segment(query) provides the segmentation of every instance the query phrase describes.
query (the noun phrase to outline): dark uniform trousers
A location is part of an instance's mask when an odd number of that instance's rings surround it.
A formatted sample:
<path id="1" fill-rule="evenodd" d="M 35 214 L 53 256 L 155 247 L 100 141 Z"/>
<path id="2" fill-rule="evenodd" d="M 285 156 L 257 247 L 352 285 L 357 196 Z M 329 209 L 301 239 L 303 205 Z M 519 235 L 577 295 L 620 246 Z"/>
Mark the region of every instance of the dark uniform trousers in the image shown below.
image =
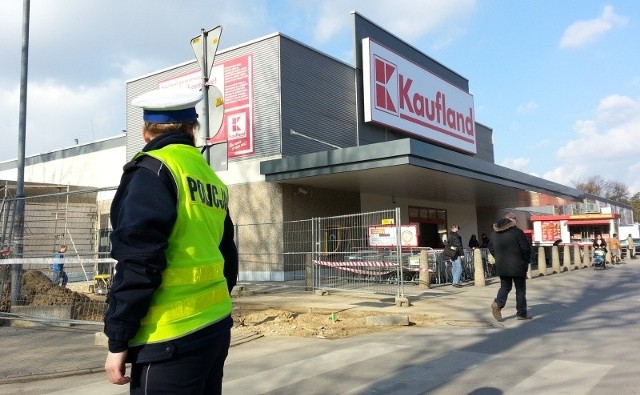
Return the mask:
<path id="1" fill-rule="evenodd" d="M 145 363 L 132 363 L 131 375 L 130 394 L 140 395 L 145 394 L 178 394 L 182 395 L 221 394 L 222 390 L 223 367 L 230 345 L 230 330 L 223 330 L 216 336 L 215 340 L 208 342 L 203 346 L 183 353 L 178 352 L 168 360 Z"/>

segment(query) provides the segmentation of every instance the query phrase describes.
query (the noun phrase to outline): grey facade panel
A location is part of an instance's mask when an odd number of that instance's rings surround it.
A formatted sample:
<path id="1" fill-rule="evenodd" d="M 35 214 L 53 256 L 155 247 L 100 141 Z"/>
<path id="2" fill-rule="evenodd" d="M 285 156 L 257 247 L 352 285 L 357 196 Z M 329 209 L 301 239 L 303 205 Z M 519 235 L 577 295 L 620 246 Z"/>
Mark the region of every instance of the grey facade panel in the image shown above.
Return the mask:
<path id="1" fill-rule="evenodd" d="M 282 79 L 281 85 L 282 117 L 282 131 L 283 155 L 287 156 L 327 150 L 335 146 L 342 148 L 357 145 L 355 79 L 355 70 L 347 65 L 296 42 L 283 37 L 281 44 L 281 57 Z M 291 129 L 308 137 L 290 134 Z"/>
<path id="2" fill-rule="evenodd" d="M 254 155 L 247 158 L 263 157 L 281 153 L 281 140 L 280 136 L 281 124 L 281 97 L 280 86 L 281 82 L 280 57 L 282 37 L 278 35 L 233 51 L 231 58 L 251 53 L 254 61 L 253 71 L 254 95 Z"/>
<path id="3" fill-rule="evenodd" d="M 476 130 L 476 143 L 477 153 L 473 156 L 475 157 L 489 162 L 494 163 L 494 155 L 493 134 L 493 130 L 488 127 L 478 123 L 475 124 Z"/>

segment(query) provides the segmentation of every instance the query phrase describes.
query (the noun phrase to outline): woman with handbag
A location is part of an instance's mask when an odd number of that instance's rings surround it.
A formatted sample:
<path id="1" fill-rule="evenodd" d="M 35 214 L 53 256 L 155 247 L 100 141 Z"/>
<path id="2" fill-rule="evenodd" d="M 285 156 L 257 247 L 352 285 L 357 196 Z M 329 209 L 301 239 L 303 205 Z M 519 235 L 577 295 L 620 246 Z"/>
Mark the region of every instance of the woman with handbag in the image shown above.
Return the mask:
<path id="1" fill-rule="evenodd" d="M 453 251 L 455 249 L 455 253 L 448 257 L 452 260 L 452 273 L 453 277 L 452 281 L 452 285 L 458 288 L 463 286 L 460 284 L 462 273 L 462 266 L 461 257 L 464 255 L 462 239 L 458 233 L 459 229 L 458 225 L 453 224 L 455 225 L 451 225 L 448 239 L 446 249 Z"/>

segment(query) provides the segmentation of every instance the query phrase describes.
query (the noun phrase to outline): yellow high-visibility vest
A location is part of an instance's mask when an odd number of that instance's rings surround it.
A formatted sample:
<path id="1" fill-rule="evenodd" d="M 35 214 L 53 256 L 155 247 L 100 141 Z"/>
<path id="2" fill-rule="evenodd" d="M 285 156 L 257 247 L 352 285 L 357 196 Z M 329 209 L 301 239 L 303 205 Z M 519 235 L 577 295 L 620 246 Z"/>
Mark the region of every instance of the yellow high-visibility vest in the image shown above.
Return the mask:
<path id="1" fill-rule="evenodd" d="M 150 308 L 147 314 L 141 321 L 141 325 L 135 337 L 129 342 L 130 346 L 166 341 L 180 337 L 221 320 L 231 313 L 232 305 L 223 271 L 224 267 L 224 259 L 219 249 L 219 245 L 223 235 L 228 203 L 228 188 L 211 169 L 196 147 L 179 144 L 175 144 L 137 155 L 147 155 L 157 158 L 167 166 L 174 178 L 177 188 L 177 215 L 176 222 L 168 241 L 168 247 L 165 252 L 168 267 L 162 272 L 162 284 L 153 294 Z"/>

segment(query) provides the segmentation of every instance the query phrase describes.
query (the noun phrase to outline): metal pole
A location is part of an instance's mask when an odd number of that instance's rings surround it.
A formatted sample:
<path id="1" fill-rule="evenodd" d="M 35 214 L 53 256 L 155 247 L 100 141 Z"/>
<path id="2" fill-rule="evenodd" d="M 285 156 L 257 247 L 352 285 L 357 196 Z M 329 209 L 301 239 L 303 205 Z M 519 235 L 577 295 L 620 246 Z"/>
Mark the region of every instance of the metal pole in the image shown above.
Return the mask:
<path id="1" fill-rule="evenodd" d="M 204 145 L 207 146 L 209 137 L 209 110 L 208 89 L 209 91 L 208 83 L 207 50 L 207 33 L 204 29 L 201 29 L 201 34 L 203 57 L 203 62 L 204 66 L 201 71 L 202 78 L 203 100 L 202 129 L 201 133 L 203 136 Z M 210 165 L 210 151 L 208 147 L 204 149 L 206 162 Z"/>
<path id="2" fill-rule="evenodd" d="M 402 232 L 401 225 L 400 208 L 396 206 L 395 211 L 396 249 L 398 282 L 398 288 L 396 294 L 396 298 L 404 298 L 404 276 L 402 262 Z"/>
<path id="3" fill-rule="evenodd" d="M 25 151 L 26 131 L 27 80 L 28 70 L 29 25 L 30 13 L 30 0 L 23 0 L 23 20 L 21 62 L 20 95 L 19 124 L 18 153 L 16 193 L 16 215 L 17 219 L 14 226 L 14 252 L 16 258 L 23 258 L 24 237 L 24 209 L 25 205 L 24 184 Z M 22 265 L 17 264 L 12 266 L 11 299 L 11 305 L 17 305 L 21 295 L 22 275 Z"/>

